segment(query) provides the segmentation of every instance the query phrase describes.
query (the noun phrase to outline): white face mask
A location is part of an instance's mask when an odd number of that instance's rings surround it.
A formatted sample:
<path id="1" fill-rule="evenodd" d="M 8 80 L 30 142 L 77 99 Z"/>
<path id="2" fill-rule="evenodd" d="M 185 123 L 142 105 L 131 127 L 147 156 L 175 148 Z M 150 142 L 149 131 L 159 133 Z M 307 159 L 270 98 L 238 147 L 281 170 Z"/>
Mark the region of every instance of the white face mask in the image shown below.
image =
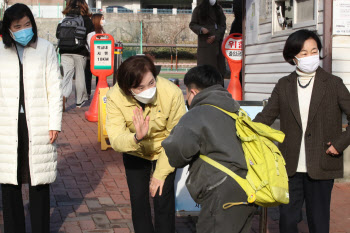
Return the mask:
<path id="1" fill-rule="evenodd" d="M 134 96 L 134 98 L 142 103 L 147 104 L 153 102 L 156 96 L 156 87 L 152 87 L 138 94 L 136 94 L 132 91 L 131 91 Z"/>
<path id="2" fill-rule="evenodd" d="M 101 20 L 101 26 L 105 26 L 106 25 L 106 21 L 105 20 Z"/>
<path id="3" fill-rule="evenodd" d="M 215 5 L 216 1 L 217 0 L 209 0 L 209 2 L 211 6 Z"/>
<path id="4" fill-rule="evenodd" d="M 299 58 L 295 57 L 298 61 L 297 67 L 303 72 L 307 73 L 311 73 L 316 71 L 319 66 L 320 61 L 319 56 L 319 54 L 317 54 L 317 55 L 305 57 L 303 58 Z"/>

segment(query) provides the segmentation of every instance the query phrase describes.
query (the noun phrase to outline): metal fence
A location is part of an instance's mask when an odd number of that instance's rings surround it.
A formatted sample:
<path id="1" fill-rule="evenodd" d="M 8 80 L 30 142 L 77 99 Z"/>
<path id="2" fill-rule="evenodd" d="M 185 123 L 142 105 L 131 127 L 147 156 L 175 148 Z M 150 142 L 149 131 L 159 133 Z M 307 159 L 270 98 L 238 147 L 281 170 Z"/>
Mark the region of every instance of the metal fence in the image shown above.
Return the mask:
<path id="1" fill-rule="evenodd" d="M 157 14 L 172 14 L 172 9 L 157 9 Z"/>
<path id="2" fill-rule="evenodd" d="M 177 9 L 177 14 L 192 14 L 192 10 L 190 9 Z"/>
<path id="3" fill-rule="evenodd" d="M 133 13 L 133 10 L 128 9 L 124 8 L 116 8 L 118 7 L 112 8 L 113 7 L 109 8 L 107 6 L 106 11 L 106 13 Z"/>
<path id="4" fill-rule="evenodd" d="M 149 14 L 153 14 L 153 9 L 142 9 L 138 10 L 138 13 Z"/>
<path id="5" fill-rule="evenodd" d="M 104 9 L 98 8 L 90 8 L 91 12 L 94 13 L 128 13 L 155 14 L 192 14 L 192 9 L 176 9 L 176 12 L 173 12 L 173 9 L 156 9 L 156 10 L 148 8 L 144 9 L 139 9 L 136 11 L 130 9 L 118 7 L 108 7 Z M 62 11 L 65 7 L 58 4 L 55 6 L 42 5 L 38 5 L 30 6 L 31 9 L 35 18 L 63 18 Z M 231 8 L 225 8 L 223 9 L 225 14 L 233 14 L 233 12 Z M 2 19 L 4 11 L 4 9 L 0 4 L 0 19 Z"/>
<path id="6" fill-rule="evenodd" d="M 149 14 L 153 14 L 154 12 L 153 7 L 151 10 L 150 8 L 138 9 L 138 10 L 134 12 L 133 10 L 124 8 L 106 8 L 105 12 L 108 13 L 134 13 Z M 173 14 L 173 9 L 157 9 L 155 12 L 158 14 Z M 192 14 L 192 9 L 176 9 L 176 14 Z M 103 9 L 95 8 L 91 8 L 92 13 L 103 13 L 104 11 Z M 233 12 L 231 8 L 224 8 L 223 10 L 225 14 L 233 14 Z"/>
<path id="7" fill-rule="evenodd" d="M 225 14 L 233 14 L 233 10 L 230 8 L 224 8 L 223 10 Z"/>
<path id="8" fill-rule="evenodd" d="M 3 6 L 0 6 L 0 20 L 4 19 L 3 18 L 4 10 Z"/>

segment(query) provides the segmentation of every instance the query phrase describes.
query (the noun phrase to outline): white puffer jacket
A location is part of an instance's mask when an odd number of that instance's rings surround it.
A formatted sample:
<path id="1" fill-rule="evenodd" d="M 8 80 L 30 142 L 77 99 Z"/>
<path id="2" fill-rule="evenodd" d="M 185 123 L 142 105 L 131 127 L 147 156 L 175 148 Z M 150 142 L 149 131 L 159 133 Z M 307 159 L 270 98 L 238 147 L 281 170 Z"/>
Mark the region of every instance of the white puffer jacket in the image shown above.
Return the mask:
<path id="1" fill-rule="evenodd" d="M 59 69 L 56 52 L 53 45 L 44 39 L 38 38 L 37 43 L 31 46 L 25 47 L 23 55 L 23 79 L 25 98 L 25 107 L 29 137 L 29 166 L 32 185 L 48 184 L 55 181 L 57 173 L 57 152 L 55 143 L 50 145 L 49 130 L 61 131 L 62 109 L 62 80 Z M 0 42 L 0 184 L 17 184 L 17 152 L 18 142 L 18 125 L 20 82 L 20 70 L 18 56 L 15 47 L 5 48 L 3 42 Z"/>

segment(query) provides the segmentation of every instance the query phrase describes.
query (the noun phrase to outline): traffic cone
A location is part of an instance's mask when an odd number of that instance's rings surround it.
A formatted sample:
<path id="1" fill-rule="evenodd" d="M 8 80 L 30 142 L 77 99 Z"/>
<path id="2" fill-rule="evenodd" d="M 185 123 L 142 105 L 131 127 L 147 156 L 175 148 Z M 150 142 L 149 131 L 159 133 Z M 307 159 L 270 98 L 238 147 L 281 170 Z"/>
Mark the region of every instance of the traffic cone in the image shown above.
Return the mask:
<path id="1" fill-rule="evenodd" d="M 99 78 L 97 86 L 92 100 L 88 111 L 85 112 L 85 117 L 88 121 L 93 122 L 97 122 L 98 120 L 98 105 L 99 89 L 102 88 L 108 88 L 107 77 L 105 76 L 100 76 L 102 77 L 97 77 Z"/>
<path id="2" fill-rule="evenodd" d="M 227 89 L 229 93 L 231 93 L 233 99 L 238 100 L 242 100 L 242 89 L 241 84 L 239 78 L 239 74 L 243 63 L 228 61 L 231 72 L 231 76 L 228 88 Z"/>

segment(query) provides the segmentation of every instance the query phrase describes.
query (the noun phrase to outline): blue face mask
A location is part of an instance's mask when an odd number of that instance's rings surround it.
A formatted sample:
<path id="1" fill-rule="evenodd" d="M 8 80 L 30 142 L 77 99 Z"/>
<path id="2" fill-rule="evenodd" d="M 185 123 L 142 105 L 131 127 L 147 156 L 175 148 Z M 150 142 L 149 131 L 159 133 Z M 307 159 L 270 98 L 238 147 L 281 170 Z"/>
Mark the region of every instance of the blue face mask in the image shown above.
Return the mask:
<path id="1" fill-rule="evenodd" d="M 12 32 L 13 36 L 15 41 L 24 46 L 26 46 L 32 39 L 34 35 L 32 28 L 32 27 L 24 29 L 23 29 L 16 32 Z"/>

